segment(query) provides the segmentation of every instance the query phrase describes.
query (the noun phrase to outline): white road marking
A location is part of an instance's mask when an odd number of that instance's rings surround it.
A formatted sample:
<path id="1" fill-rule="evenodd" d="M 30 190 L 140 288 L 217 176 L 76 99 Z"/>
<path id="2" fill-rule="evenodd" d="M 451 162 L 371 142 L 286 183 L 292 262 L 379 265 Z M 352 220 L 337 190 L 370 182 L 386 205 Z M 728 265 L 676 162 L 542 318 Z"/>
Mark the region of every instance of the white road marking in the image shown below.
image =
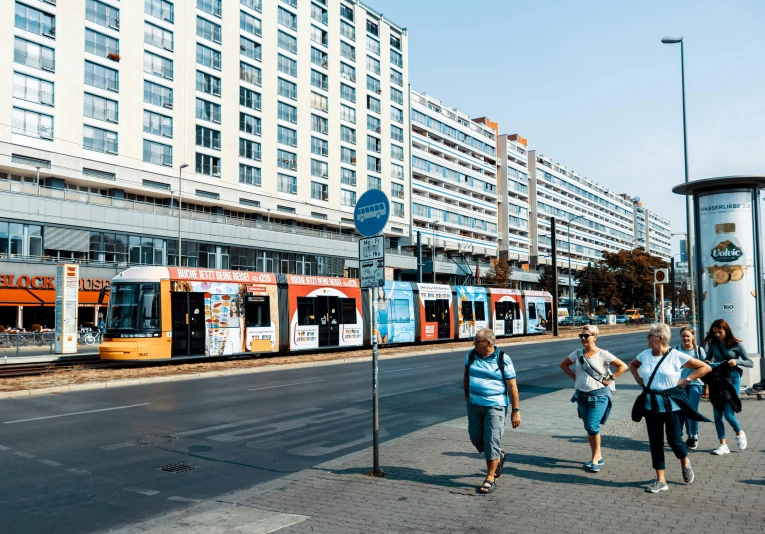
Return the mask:
<path id="1" fill-rule="evenodd" d="M 132 487 L 127 487 L 122 489 L 125 489 L 123 490 L 150 496 L 152 496 L 160 493 L 159 491 L 147 489 Z"/>
<path id="2" fill-rule="evenodd" d="M 31 454 L 24 452 L 18 451 L 13 452 L 13 454 L 14 454 L 22 457 L 32 459 L 30 458 L 35 458 L 35 456 Z"/>
<path id="3" fill-rule="evenodd" d="M 310 381 L 294 383 L 271 386 L 266 387 L 256 388 L 249 389 L 249 391 L 253 391 L 269 389 L 284 387 L 298 385 L 316 383 L 320 382 L 324 382 L 326 380 L 313 380 L 315 381 Z"/>
<path id="4" fill-rule="evenodd" d="M 419 367 L 415 367 L 396 369 L 394 370 L 384 371 L 379 374 L 382 374 L 391 373 L 403 371 L 418 369 L 426 368 L 430 366 L 417 366 Z"/>
<path id="5" fill-rule="evenodd" d="M 107 446 L 101 447 L 102 450 L 106 450 L 108 451 L 123 448 L 129 447 L 136 446 L 134 443 L 126 442 L 122 443 L 120 443 Z"/>
<path id="6" fill-rule="evenodd" d="M 44 459 L 38 459 L 39 462 L 53 467 L 59 467 L 63 464 L 50 460 Z"/>
<path id="7" fill-rule="evenodd" d="M 197 503 L 203 502 L 203 500 L 201 499 L 197 499 L 189 498 L 178 496 L 172 496 L 174 497 L 169 497 L 168 500 L 180 502 Z"/>
<path id="8" fill-rule="evenodd" d="M 88 471 L 80 469 L 75 468 L 71 468 L 66 470 L 74 474 L 83 475 L 88 475 L 92 474 Z"/>
<path id="9" fill-rule="evenodd" d="M 10 448 L 5 446 L 0 445 L 0 451 L 3 451 L 10 450 Z"/>
<path id="10" fill-rule="evenodd" d="M 76 415 L 94 413 L 108 411 L 119 410 L 137 407 L 144 406 L 151 404 L 152 403 L 144 403 L 127 406 L 123 406 L 86 411 L 69 413 L 42 417 L 19 420 L 9 421 L 5 421 L 4 424 L 9 424 L 33 421 Z"/>

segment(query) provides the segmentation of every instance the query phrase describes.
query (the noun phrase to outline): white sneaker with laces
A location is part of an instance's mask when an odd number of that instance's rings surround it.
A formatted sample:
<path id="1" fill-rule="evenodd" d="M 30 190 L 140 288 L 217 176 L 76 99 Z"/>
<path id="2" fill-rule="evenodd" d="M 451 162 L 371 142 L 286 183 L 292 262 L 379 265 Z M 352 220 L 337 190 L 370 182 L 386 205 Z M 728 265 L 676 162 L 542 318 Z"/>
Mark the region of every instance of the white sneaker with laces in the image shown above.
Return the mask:
<path id="1" fill-rule="evenodd" d="M 716 455 L 720 455 L 729 454 L 730 450 L 727 444 L 720 444 L 717 448 L 712 451 L 712 454 Z"/>
<path id="2" fill-rule="evenodd" d="M 747 448 L 747 439 L 745 434 L 744 431 L 741 431 L 740 434 L 737 434 L 737 445 L 739 450 L 743 450 Z"/>

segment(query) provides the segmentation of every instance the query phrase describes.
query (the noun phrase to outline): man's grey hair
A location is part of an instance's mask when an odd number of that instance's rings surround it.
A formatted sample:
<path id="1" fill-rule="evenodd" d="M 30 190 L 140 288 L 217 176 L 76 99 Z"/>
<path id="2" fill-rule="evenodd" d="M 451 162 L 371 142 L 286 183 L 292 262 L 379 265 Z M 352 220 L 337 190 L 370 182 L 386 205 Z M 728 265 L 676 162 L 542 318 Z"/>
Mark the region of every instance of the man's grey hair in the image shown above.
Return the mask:
<path id="1" fill-rule="evenodd" d="M 652 335 L 661 337 L 663 345 L 669 346 L 672 337 L 671 332 L 669 326 L 663 323 L 651 323 L 649 334 Z"/>
<path id="2" fill-rule="evenodd" d="M 491 345 L 495 345 L 496 341 L 496 336 L 493 330 L 489 328 L 483 328 L 476 333 L 476 337 L 480 336 L 484 339 L 488 341 Z"/>

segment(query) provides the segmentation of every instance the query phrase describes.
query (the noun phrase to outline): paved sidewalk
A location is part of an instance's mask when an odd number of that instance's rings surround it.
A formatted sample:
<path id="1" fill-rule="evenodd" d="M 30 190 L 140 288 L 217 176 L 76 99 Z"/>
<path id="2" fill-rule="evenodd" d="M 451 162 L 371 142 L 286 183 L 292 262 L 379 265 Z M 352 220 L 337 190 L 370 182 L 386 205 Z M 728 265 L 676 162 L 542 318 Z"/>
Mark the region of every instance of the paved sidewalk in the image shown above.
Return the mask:
<path id="1" fill-rule="evenodd" d="M 603 432 L 605 466 L 598 475 L 584 471 L 582 464 L 590 458 L 586 435 L 570 398 L 573 390 L 556 391 L 522 402 L 523 425 L 517 431 L 507 427 L 504 442 L 509 458 L 495 494 L 478 496 L 475 489 L 482 482 L 485 465 L 482 455 L 475 454 L 468 440 L 465 418 L 443 423 L 381 445 L 381 461 L 388 477 L 379 480 L 363 475 L 371 466 L 371 449 L 241 492 L 121 531 L 125 533 L 224 532 L 336 533 L 341 532 L 379 533 L 448 532 L 463 533 L 546 532 L 589 533 L 596 532 L 645 533 L 674 530 L 696 534 L 727 532 L 765 532 L 765 403 L 746 399 L 739 418 L 749 438 L 749 449 L 740 452 L 730 439 L 732 454 L 718 458 L 708 453 L 717 444 L 713 423 L 702 423 L 700 449 L 690 452 L 697 479 L 691 486 L 683 484 L 679 463 L 667 447 L 667 477 L 671 490 L 654 495 L 645 493 L 642 487 L 654 478 L 644 424 L 634 424 L 628 417 L 637 389 L 619 388 L 611 418 Z M 711 405 L 704 401 L 700 411 L 711 418 Z"/>

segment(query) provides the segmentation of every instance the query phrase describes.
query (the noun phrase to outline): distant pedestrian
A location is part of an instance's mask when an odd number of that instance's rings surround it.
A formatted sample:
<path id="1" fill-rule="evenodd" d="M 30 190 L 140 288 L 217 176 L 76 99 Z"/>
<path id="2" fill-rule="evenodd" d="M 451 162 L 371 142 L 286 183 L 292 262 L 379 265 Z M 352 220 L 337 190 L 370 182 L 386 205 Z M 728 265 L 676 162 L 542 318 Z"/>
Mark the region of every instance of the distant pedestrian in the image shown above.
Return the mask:
<path id="1" fill-rule="evenodd" d="M 512 406 L 511 422 L 514 429 L 521 425 L 518 391 L 515 372 L 511 359 L 495 346 L 496 338 L 492 329 L 484 328 L 477 332 L 474 338 L 474 348 L 466 356 L 463 382 L 467 409 L 470 440 L 479 452 L 484 453 L 487 467 L 487 477 L 478 492 L 484 494 L 492 493 L 496 488 L 496 479 L 501 475 L 506 456 L 501 447 L 501 443 L 508 406 Z"/>
<path id="2" fill-rule="evenodd" d="M 682 343 L 675 349 L 687 355 L 700 360 L 706 360 L 706 354 L 703 348 L 698 347 L 695 341 L 695 331 L 691 328 L 687 326 L 680 329 L 680 336 Z M 688 398 L 689 404 L 694 410 L 698 411 L 703 390 L 704 384 L 699 378 L 689 383 L 685 388 Z M 699 442 L 699 422 L 690 418 L 685 420 L 685 427 L 688 438 L 685 442 L 687 449 L 696 450 Z M 683 368 L 681 372 L 681 379 L 685 379 L 695 371 L 689 368 Z"/>
<path id="3" fill-rule="evenodd" d="M 684 419 L 688 417 L 703 421 L 710 421 L 690 407 L 687 396 L 683 388 L 693 381 L 707 374 L 711 369 L 707 364 L 670 347 L 671 333 L 669 326 L 662 323 L 653 323 L 647 336 L 649 348 L 639 354 L 631 361 L 629 368 L 635 380 L 643 389 L 633 409 L 633 420 L 637 411 L 640 417 L 645 417 L 653 466 L 657 477 L 644 491 L 655 493 L 669 489 L 665 477 L 664 434 L 666 429 L 667 443 L 681 464 L 683 479 L 688 484 L 692 483 L 695 477 L 682 436 Z M 680 379 L 682 368 L 694 369 L 691 375 Z"/>
<path id="4" fill-rule="evenodd" d="M 708 360 L 713 367 L 724 365 L 729 366 L 729 396 L 717 386 L 718 382 L 710 384 L 710 401 L 713 405 L 714 421 L 720 445 L 711 452 L 716 455 L 722 455 L 730 453 L 726 440 L 725 428 L 723 418 L 728 422 L 736 433 L 738 449 L 743 450 L 747 448 L 747 438 L 733 411 L 740 411 L 740 401 L 739 397 L 742 368 L 752 368 L 753 364 L 740 340 L 734 336 L 728 323 L 723 319 L 719 319 L 713 322 L 702 344 L 707 348 Z"/>
<path id="5" fill-rule="evenodd" d="M 606 423 L 612 407 L 612 388 L 617 378 L 627 371 L 627 365 L 611 353 L 596 346 L 599 329 L 594 325 L 588 325 L 583 327 L 579 336 L 583 348 L 573 352 L 560 363 L 561 369 L 575 381 L 575 393 L 570 402 L 577 402 L 579 416 L 583 421 L 591 449 L 591 460 L 583 466 L 591 472 L 599 472 L 604 463 L 601 452 L 600 425 Z M 609 369 L 612 365 L 617 369 L 613 374 Z M 574 365 L 574 372 L 570 369 Z"/>

